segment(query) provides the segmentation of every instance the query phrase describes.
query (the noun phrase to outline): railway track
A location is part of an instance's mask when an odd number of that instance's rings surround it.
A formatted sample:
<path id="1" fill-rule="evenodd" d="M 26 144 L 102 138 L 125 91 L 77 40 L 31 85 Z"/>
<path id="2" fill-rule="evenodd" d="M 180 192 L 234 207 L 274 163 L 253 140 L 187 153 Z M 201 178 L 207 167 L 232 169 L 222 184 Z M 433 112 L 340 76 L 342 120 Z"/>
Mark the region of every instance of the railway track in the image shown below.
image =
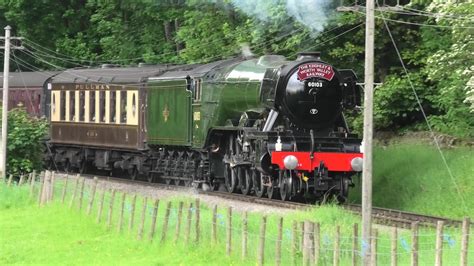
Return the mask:
<path id="1" fill-rule="evenodd" d="M 442 217 L 426 215 L 386 208 L 372 207 L 372 216 L 373 222 L 380 225 L 395 226 L 403 228 L 409 228 L 413 222 L 418 222 L 420 226 L 435 227 L 438 221 L 443 221 L 446 226 L 460 227 L 463 221 Z M 197 190 L 197 194 L 219 197 L 225 199 L 257 204 L 295 210 L 307 210 L 315 207 L 315 205 L 295 202 L 284 201 L 273 199 L 261 198 L 239 194 L 232 194 L 227 192 L 217 191 L 207 191 Z M 95 176 L 103 180 L 113 180 L 114 182 L 135 185 L 140 185 L 148 187 L 154 187 L 159 189 L 180 191 L 189 190 L 189 187 L 170 185 L 159 183 L 151 183 L 146 181 L 136 180 L 131 180 L 122 178 L 103 176 L 84 174 L 84 177 L 91 179 Z M 361 215 L 362 208 L 361 205 L 355 204 L 345 204 L 340 206 L 353 214 Z"/>
<path id="2" fill-rule="evenodd" d="M 443 221 L 446 226 L 461 227 L 462 221 L 443 217 L 420 214 L 392 209 L 385 208 L 373 207 L 372 210 L 372 218 L 375 223 L 382 225 L 395 226 L 403 228 L 409 228 L 413 222 L 418 222 L 420 226 L 435 227 L 438 221 Z M 356 214 L 361 215 L 362 208 L 361 205 L 353 204 L 346 204 L 342 206 L 349 211 Z"/>

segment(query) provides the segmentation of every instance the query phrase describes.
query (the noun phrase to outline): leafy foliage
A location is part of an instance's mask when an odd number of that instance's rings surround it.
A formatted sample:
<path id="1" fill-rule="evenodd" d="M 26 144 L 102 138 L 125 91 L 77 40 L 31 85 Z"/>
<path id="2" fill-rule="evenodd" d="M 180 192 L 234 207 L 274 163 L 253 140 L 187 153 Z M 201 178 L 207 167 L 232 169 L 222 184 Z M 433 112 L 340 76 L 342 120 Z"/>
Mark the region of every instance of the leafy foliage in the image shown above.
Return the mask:
<path id="1" fill-rule="evenodd" d="M 47 121 L 43 119 L 33 118 L 22 108 L 16 108 L 8 111 L 8 130 L 7 153 L 7 173 L 17 176 L 24 173 L 28 173 L 34 170 L 41 170 L 43 146 L 42 141 L 44 138 L 47 131 Z"/>
<path id="2" fill-rule="evenodd" d="M 318 50 L 322 52 L 322 58 L 340 68 L 350 68 L 355 70 L 361 83 L 364 71 L 365 29 L 364 25 L 365 17 L 363 9 L 358 12 L 334 12 L 341 0 L 261 0 L 166 0 L 154 1 L 146 0 L 124 1 L 80 0 L 55 1 L 51 0 L 0 0 L 0 22 L 11 24 L 15 30 L 14 34 L 26 37 L 25 46 L 34 53 L 36 57 L 23 53 L 17 55 L 31 66 L 23 64 L 22 69 L 89 66 L 104 63 L 131 64 L 144 63 L 202 63 L 241 55 L 242 47 L 248 47 L 255 55 L 280 54 L 293 60 L 300 51 Z M 467 1 L 455 3 L 429 0 L 401 1 L 403 8 L 401 12 L 386 10 L 376 12 L 375 61 L 375 81 L 383 84 L 376 89 L 374 106 L 375 126 L 377 130 L 426 129 L 424 118 L 383 23 L 382 16 L 386 18 L 423 108 L 434 130 L 461 136 L 474 136 L 474 118 L 469 111 L 474 109 L 473 68 L 474 48 L 472 15 L 474 11 L 474 4 Z M 361 117 L 351 114 L 352 125 L 357 130 L 361 129 Z M 388 0 L 383 2 L 394 5 L 398 1 Z M 345 0 L 345 6 L 354 2 Z"/>

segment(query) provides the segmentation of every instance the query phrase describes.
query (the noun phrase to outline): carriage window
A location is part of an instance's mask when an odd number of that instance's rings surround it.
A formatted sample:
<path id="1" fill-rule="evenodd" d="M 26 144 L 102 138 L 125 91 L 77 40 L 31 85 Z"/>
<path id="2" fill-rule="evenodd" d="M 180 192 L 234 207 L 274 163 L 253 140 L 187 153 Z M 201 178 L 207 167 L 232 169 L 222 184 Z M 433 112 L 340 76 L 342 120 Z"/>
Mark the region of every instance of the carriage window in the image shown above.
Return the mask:
<path id="1" fill-rule="evenodd" d="M 116 122 L 116 91 L 110 91 L 110 106 L 109 104 L 110 110 L 110 122 Z"/>
<path id="2" fill-rule="evenodd" d="M 105 107 L 105 91 L 101 91 L 99 92 L 100 110 L 100 122 L 106 122 Z"/>
<path id="3" fill-rule="evenodd" d="M 89 116 L 90 122 L 95 122 L 96 120 L 96 112 L 95 108 L 96 106 L 95 102 L 96 96 L 95 98 L 96 92 L 97 91 L 90 91 L 89 96 Z"/>
<path id="4" fill-rule="evenodd" d="M 79 121 L 82 121 L 82 123 L 85 119 L 85 91 L 80 91 L 79 94 Z"/>
<path id="5" fill-rule="evenodd" d="M 53 94 L 52 105 L 52 113 L 55 114 L 56 112 L 56 98 L 55 96 L 57 95 Z"/>
<path id="6" fill-rule="evenodd" d="M 70 100 L 69 103 L 69 121 L 75 121 L 75 91 L 69 91 Z"/>
<path id="7" fill-rule="evenodd" d="M 120 108 L 121 112 L 120 117 L 120 123 L 126 123 L 127 121 L 127 110 L 126 106 L 127 102 L 127 91 L 120 91 Z"/>
<path id="8" fill-rule="evenodd" d="M 60 120 L 63 121 L 65 120 L 66 112 L 66 93 L 65 91 L 61 91 L 60 94 Z"/>
<path id="9" fill-rule="evenodd" d="M 136 114 L 136 107 L 137 103 L 136 102 L 136 98 L 135 94 L 133 94 L 132 103 L 132 114 L 135 118 Z"/>

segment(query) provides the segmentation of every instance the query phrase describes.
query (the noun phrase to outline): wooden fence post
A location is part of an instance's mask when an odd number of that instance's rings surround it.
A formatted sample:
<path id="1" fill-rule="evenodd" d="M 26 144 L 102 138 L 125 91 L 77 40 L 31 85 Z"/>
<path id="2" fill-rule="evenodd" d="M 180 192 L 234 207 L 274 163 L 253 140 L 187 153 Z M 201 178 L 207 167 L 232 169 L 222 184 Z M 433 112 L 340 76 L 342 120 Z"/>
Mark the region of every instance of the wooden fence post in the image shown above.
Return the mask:
<path id="1" fill-rule="evenodd" d="M 216 203 L 213 207 L 212 218 L 211 236 L 211 240 L 212 244 L 217 244 L 217 205 Z"/>
<path id="2" fill-rule="evenodd" d="M 419 226 L 418 222 L 413 222 L 411 226 L 412 230 L 412 266 L 417 266 L 418 264 L 418 226 Z"/>
<path id="3" fill-rule="evenodd" d="M 77 192 L 78 184 L 79 184 L 79 180 L 80 178 L 78 174 L 76 177 L 76 181 L 74 186 L 72 198 L 71 199 L 69 208 L 72 208 L 74 203 Z"/>
<path id="4" fill-rule="evenodd" d="M 162 230 L 162 235 L 161 242 L 167 241 L 166 240 L 168 228 L 169 219 L 171 208 L 171 202 L 170 200 L 167 204 L 166 212 L 165 214 L 165 218 Z"/>
<path id="5" fill-rule="evenodd" d="M 340 247 L 340 225 L 336 226 L 336 231 L 334 241 L 334 249 L 333 264 L 334 266 L 338 266 L 339 265 Z"/>
<path id="6" fill-rule="evenodd" d="M 10 187 L 13 179 L 13 175 L 10 174 L 9 177 L 7 185 L 7 187 Z"/>
<path id="7" fill-rule="evenodd" d="M 226 249 L 226 253 L 229 257 L 230 256 L 232 248 L 232 207 L 229 206 L 227 210 L 227 219 L 226 228 L 227 234 Z"/>
<path id="8" fill-rule="evenodd" d="M 435 262 L 435 266 L 441 266 L 442 264 L 442 259 L 443 239 L 443 229 L 444 223 L 443 221 L 439 221 L 437 222 L 436 235 L 436 249 Z"/>
<path id="9" fill-rule="evenodd" d="M 371 243 L 371 264 L 372 266 L 376 266 L 377 264 L 377 247 L 378 235 L 378 231 L 377 229 L 373 229 L 373 235 Z"/>
<path id="10" fill-rule="evenodd" d="M 260 239 L 258 253 L 258 262 L 257 264 L 261 266 L 264 265 L 264 257 L 265 243 L 265 239 L 266 223 L 267 217 L 263 215 L 260 228 Z"/>
<path id="11" fill-rule="evenodd" d="M 275 262 L 276 266 L 280 266 L 281 264 L 281 252 L 282 240 L 283 222 L 283 217 L 279 217 L 278 223 L 277 227 L 278 227 L 276 244 L 275 251 Z"/>
<path id="12" fill-rule="evenodd" d="M 315 265 L 318 265 L 320 256 L 320 225 L 319 223 L 315 223 L 314 226 L 314 237 L 313 235 L 314 241 L 314 259 Z"/>
<path id="13" fill-rule="evenodd" d="M 309 266 L 309 251 L 307 245 L 308 245 L 308 241 L 307 237 L 309 228 L 307 222 L 303 222 L 302 231 L 303 231 L 302 238 L 302 242 L 301 246 L 302 252 L 302 265 L 305 266 Z"/>
<path id="14" fill-rule="evenodd" d="M 44 177 L 44 179 L 42 189 L 41 206 L 43 206 L 46 202 L 47 204 L 47 199 L 49 195 L 48 196 L 49 184 L 49 171 L 46 171 Z"/>
<path id="15" fill-rule="evenodd" d="M 49 203 L 51 198 L 52 178 L 52 173 L 51 171 L 47 171 L 47 176 L 46 181 L 48 182 L 44 185 L 46 186 L 45 189 L 46 191 L 44 199 L 44 203 Z"/>
<path id="16" fill-rule="evenodd" d="M 159 205 L 159 199 L 155 199 L 153 207 L 152 218 L 152 219 L 150 227 L 149 238 L 150 241 L 153 241 L 154 236 L 156 228 L 156 223 L 158 211 Z"/>
<path id="17" fill-rule="evenodd" d="M 200 201 L 198 198 L 195 200 L 196 208 L 196 218 L 195 227 L 196 235 L 195 242 L 198 243 L 199 243 L 200 237 Z"/>
<path id="18" fill-rule="evenodd" d="M 79 197 L 79 211 L 83 210 L 82 209 L 82 205 L 84 194 L 85 179 L 83 176 L 81 183 L 81 185 Z"/>
<path id="19" fill-rule="evenodd" d="M 121 201 L 120 210 L 118 226 L 117 225 L 117 230 L 120 234 L 122 232 L 123 224 L 124 211 L 126 196 L 126 192 L 123 192 L 122 194 Z"/>
<path id="20" fill-rule="evenodd" d="M 100 223 L 102 217 L 102 213 L 103 207 L 106 191 L 105 187 L 104 187 L 102 192 L 100 200 L 99 205 L 97 216 L 97 223 Z"/>
<path id="21" fill-rule="evenodd" d="M 354 223 L 353 228 L 353 232 L 352 255 L 352 264 L 353 266 L 357 266 L 357 259 L 358 253 L 357 255 L 358 247 L 358 224 L 356 223 Z"/>
<path id="22" fill-rule="evenodd" d="M 467 266 L 468 264 L 468 250 L 470 226 L 470 218 L 466 217 L 467 218 L 464 218 L 462 225 L 462 230 L 461 249 L 461 263 L 460 261 L 461 266 Z"/>
<path id="23" fill-rule="evenodd" d="M 61 199 L 61 203 L 64 204 L 66 194 L 67 190 L 68 180 L 69 175 L 67 174 L 66 174 L 63 188 L 62 193 Z"/>
<path id="24" fill-rule="evenodd" d="M 175 233 L 175 241 L 176 243 L 179 239 L 179 238 L 181 227 L 182 214 L 183 208 L 183 203 L 181 200 L 179 203 L 177 218 Z"/>
<path id="25" fill-rule="evenodd" d="M 32 175 L 31 173 L 30 184 L 30 197 L 33 197 L 34 193 L 35 182 L 36 174 L 35 176 L 35 171 L 33 171 Z"/>
<path id="26" fill-rule="evenodd" d="M 21 174 L 20 179 L 18 183 L 18 186 L 21 186 L 23 184 L 24 180 L 24 176 L 25 175 Z"/>
<path id="27" fill-rule="evenodd" d="M 49 200 L 47 201 L 52 202 L 54 200 L 55 184 L 56 179 L 55 174 L 55 172 L 51 172 L 50 177 L 50 189 Z"/>
<path id="28" fill-rule="evenodd" d="M 292 264 L 294 265 L 298 264 L 296 262 L 297 252 L 299 248 L 298 247 L 298 225 L 297 221 L 293 221 L 292 232 L 293 230 L 292 239 Z"/>
<path id="29" fill-rule="evenodd" d="M 109 230 L 111 226 L 112 225 L 113 215 L 113 209 L 115 198 L 116 191 L 117 190 L 113 189 L 111 195 L 109 207 L 107 222 L 107 226 Z"/>
<path id="30" fill-rule="evenodd" d="M 45 180 L 44 176 L 44 172 L 40 174 L 40 189 L 38 193 L 38 205 L 41 206 L 42 206 L 42 202 L 44 186 Z"/>
<path id="31" fill-rule="evenodd" d="M 91 215 L 90 214 L 92 210 L 93 205 L 95 198 L 96 190 L 98 183 L 98 179 L 95 175 L 93 181 L 92 189 L 88 206 L 87 211 L 87 215 Z"/>
<path id="32" fill-rule="evenodd" d="M 187 218 L 185 230 L 185 241 L 187 245 L 189 242 L 190 234 L 190 230 L 192 219 L 192 213 L 193 203 L 190 203 L 189 206 L 187 216 Z"/>
<path id="33" fill-rule="evenodd" d="M 397 266 L 398 262 L 397 246 L 398 234 L 397 227 L 395 227 L 392 229 L 391 248 L 391 265 L 393 266 Z"/>
<path id="34" fill-rule="evenodd" d="M 305 221 L 304 223 L 303 248 L 303 265 L 313 265 L 314 263 L 314 237 L 313 239 L 314 231 L 314 223 L 313 223 L 309 221 Z"/>
<path id="35" fill-rule="evenodd" d="M 304 221 L 300 222 L 300 240 L 299 247 L 300 251 L 303 251 L 304 233 Z"/>
<path id="36" fill-rule="evenodd" d="M 141 240 L 143 236 L 144 227 L 146 214 L 147 208 L 147 198 L 146 196 L 143 200 L 143 203 L 141 217 L 138 233 L 138 239 Z"/>
<path id="37" fill-rule="evenodd" d="M 245 260 L 247 257 L 247 250 L 248 244 L 247 246 L 248 240 L 248 214 L 246 210 L 243 215 L 242 222 L 242 260 Z"/>
<path id="38" fill-rule="evenodd" d="M 134 220 L 135 212 L 136 200 L 137 196 L 135 193 L 133 197 L 132 196 L 131 207 L 129 221 L 129 233 L 132 232 L 134 224 Z"/>

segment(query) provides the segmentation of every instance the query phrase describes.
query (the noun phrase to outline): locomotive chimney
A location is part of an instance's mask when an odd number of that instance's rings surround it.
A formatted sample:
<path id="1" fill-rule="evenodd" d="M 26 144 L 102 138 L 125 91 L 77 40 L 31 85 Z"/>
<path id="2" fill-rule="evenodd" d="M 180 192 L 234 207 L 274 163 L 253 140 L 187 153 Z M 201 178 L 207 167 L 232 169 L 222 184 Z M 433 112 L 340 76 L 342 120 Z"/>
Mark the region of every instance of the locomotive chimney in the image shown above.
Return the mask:
<path id="1" fill-rule="evenodd" d="M 296 61 L 300 61 L 310 59 L 315 59 L 320 60 L 321 52 L 299 52 Z"/>

